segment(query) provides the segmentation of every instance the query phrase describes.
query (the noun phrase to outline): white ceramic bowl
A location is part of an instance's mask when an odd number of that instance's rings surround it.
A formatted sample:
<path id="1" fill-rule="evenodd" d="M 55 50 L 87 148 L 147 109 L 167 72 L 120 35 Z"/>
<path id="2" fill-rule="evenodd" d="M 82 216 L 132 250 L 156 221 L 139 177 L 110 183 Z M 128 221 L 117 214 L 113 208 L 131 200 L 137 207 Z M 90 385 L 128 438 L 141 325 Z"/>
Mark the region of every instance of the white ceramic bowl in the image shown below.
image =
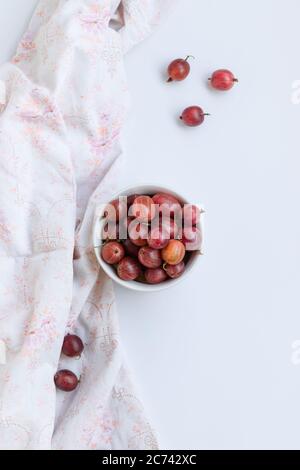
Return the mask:
<path id="1" fill-rule="evenodd" d="M 199 252 L 192 252 L 184 273 L 178 279 L 169 279 L 162 283 L 154 285 L 146 284 L 133 281 L 124 281 L 119 278 L 113 266 L 106 263 L 102 258 L 101 253 L 103 242 L 101 236 L 103 230 L 104 220 L 102 217 L 101 210 L 96 211 L 96 215 L 93 232 L 93 239 L 95 254 L 100 265 L 107 275 L 118 284 L 128 289 L 143 292 L 153 292 L 163 290 L 176 285 L 184 279 L 192 270 L 199 257 Z M 154 194 L 162 192 L 171 194 L 179 200 L 182 204 L 192 203 L 192 201 L 188 201 L 181 195 L 165 187 L 152 185 L 140 185 L 142 186 L 131 187 L 124 189 L 113 196 L 107 203 L 119 198 L 121 196 L 129 196 L 133 194 Z M 200 223 L 200 230 L 203 231 L 202 225 Z"/>

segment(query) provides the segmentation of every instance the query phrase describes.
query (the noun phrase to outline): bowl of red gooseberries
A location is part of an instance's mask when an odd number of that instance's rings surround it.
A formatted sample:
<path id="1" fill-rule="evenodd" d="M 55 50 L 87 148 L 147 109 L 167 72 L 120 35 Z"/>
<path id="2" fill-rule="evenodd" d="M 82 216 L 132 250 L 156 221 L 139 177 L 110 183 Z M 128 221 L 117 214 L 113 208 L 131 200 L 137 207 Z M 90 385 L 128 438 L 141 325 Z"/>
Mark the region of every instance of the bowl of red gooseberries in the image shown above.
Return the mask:
<path id="1" fill-rule="evenodd" d="M 184 197 L 165 187 L 150 185 L 127 188 L 114 196 L 110 202 L 98 207 L 95 218 L 93 237 L 95 254 L 100 265 L 107 275 L 118 284 L 134 291 L 151 292 L 165 289 L 175 285 L 188 275 L 194 267 L 202 253 L 203 233 L 203 209 L 197 205 L 189 203 Z"/>

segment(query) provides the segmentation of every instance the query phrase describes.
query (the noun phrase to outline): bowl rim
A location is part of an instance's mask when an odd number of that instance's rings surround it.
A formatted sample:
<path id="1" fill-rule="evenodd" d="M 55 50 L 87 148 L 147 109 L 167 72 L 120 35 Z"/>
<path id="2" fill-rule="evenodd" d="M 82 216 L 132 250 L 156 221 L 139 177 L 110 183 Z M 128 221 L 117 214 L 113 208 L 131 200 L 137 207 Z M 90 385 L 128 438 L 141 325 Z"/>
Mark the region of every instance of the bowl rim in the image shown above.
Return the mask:
<path id="1" fill-rule="evenodd" d="M 187 278 L 199 260 L 200 254 L 198 251 L 192 252 L 192 254 L 186 269 L 182 276 L 176 279 L 169 279 L 162 283 L 158 284 L 146 284 L 135 281 L 124 281 L 118 277 L 113 267 L 106 263 L 102 258 L 101 253 L 101 249 L 103 242 L 99 235 L 101 233 L 104 223 L 98 210 L 99 205 L 97 205 L 95 210 L 93 226 L 93 246 L 95 255 L 100 266 L 109 278 L 121 286 L 136 292 L 158 292 L 175 286 Z M 165 192 L 170 194 L 179 199 L 179 201 L 185 204 L 190 204 L 184 196 L 164 185 L 155 184 L 151 184 L 140 184 L 127 186 L 112 195 L 109 199 L 109 201 L 101 203 L 102 206 L 122 196 L 128 196 L 130 193 L 135 194 L 147 194 L 147 191 L 153 192 Z M 203 235 L 203 218 L 201 218 L 199 223 L 201 231 Z"/>

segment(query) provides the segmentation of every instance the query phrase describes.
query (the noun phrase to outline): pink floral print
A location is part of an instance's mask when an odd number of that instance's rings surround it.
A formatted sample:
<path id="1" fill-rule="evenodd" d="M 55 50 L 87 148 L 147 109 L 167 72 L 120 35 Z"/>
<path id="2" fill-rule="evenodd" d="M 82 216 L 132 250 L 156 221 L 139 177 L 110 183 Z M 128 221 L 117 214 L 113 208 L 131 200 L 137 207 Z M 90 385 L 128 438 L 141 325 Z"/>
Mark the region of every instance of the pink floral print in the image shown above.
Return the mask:
<path id="1" fill-rule="evenodd" d="M 122 54 L 150 32 L 170 2 L 165 0 L 40 0 L 28 30 L 11 62 L 0 67 L 0 78 L 7 101 L 0 107 L 0 257 L 0 340 L 6 344 L 7 363 L 0 366 L 0 449 L 156 449 L 157 441 L 136 394 L 123 356 L 119 334 L 115 297 L 112 283 L 99 268 L 94 255 L 91 233 L 98 204 L 110 199 L 117 183 L 120 151 L 120 136 L 128 106 L 128 90 Z M 81 379 L 80 387 L 70 395 L 55 390 L 53 376 L 59 368 L 71 368 Z M 60 356 L 63 339 L 66 333 L 77 333 L 85 343 L 85 350 L 79 361 Z M 110 23 L 111 17 L 118 18 L 120 30 L 113 30 Z"/>
<path id="2" fill-rule="evenodd" d="M 89 4 L 86 9 L 80 10 L 79 15 L 80 22 L 83 28 L 88 32 L 97 34 L 99 31 L 103 31 L 107 26 L 109 22 L 111 17 L 111 13 L 109 4 L 105 5 L 101 5 L 97 2 L 92 2 L 94 3 Z"/>
<path id="3" fill-rule="evenodd" d="M 17 64 L 22 61 L 30 61 L 33 56 L 33 52 L 35 51 L 36 45 L 34 41 L 34 36 L 29 30 L 24 36 L 20 43 L 19 50 L 15 57 L 13 59 L 13 63 Z"/>

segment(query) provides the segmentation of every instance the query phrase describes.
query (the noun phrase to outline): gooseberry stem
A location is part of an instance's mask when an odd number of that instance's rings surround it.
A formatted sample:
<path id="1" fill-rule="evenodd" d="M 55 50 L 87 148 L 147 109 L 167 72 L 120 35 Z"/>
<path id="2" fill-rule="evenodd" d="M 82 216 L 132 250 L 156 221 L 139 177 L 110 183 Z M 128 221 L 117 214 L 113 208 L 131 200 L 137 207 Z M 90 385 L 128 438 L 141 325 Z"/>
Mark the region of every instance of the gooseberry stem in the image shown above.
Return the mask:
<path id="1" fill-rule="evenodd" d="M 195 60 L 195 57 L 192 55 L 188 55 L 185 59 L 186 62 L 187 60 L 188 62 L 189 58 L 191 58 Z"/>

